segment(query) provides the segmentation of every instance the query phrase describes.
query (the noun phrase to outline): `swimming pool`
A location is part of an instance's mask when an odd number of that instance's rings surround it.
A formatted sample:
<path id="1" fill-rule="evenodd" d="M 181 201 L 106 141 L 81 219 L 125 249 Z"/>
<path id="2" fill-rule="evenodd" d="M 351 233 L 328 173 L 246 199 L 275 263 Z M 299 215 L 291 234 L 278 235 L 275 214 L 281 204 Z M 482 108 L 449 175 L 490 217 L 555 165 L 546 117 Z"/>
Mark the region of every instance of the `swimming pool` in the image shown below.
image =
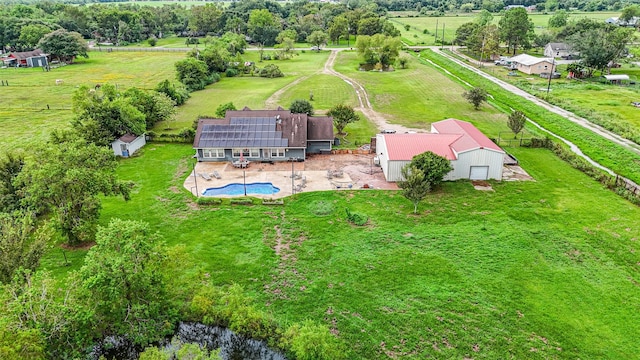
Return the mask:
<path id="1" fill-rule="evenodd" d="M 227 185 L 223 187 L 213 188 L 209 188 L 203 191 L 203 196 L 233 195 L 244 195 L 245 191 L 245 185 L 238 183 L 233 183 Z M 271 195 L 276 193 L 281 190 L 277 187 L 273 186 L 273 184 L 269 182 L 265 183 L 246 183 L 246 194 L 249 195 L 255 194 L 264 195 Z"/>

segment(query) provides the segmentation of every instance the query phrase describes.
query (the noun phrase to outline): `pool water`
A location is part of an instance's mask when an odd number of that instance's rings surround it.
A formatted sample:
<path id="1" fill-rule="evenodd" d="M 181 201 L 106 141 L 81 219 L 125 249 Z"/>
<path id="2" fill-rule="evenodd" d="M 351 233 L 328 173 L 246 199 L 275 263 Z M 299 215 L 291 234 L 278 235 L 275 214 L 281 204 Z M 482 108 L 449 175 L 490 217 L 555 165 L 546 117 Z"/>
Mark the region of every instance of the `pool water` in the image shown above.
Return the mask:
<path id="1" fill-rule="evenodd" d="M 203 196 L 233 195 L 244 195 L 245 191 L 245 185 L 238 183 L 233 183 L 227 185 L 223 187 L 213 188 L 209 188 L 203 191 Z M 271 195 L 279 192 L 281 190 L 277 187 L 273 186 L 273 184 L 269 182 L 267 183 L 246 183 L 246 194 L 249 195 L 253 194 L 266 195 Z"/>

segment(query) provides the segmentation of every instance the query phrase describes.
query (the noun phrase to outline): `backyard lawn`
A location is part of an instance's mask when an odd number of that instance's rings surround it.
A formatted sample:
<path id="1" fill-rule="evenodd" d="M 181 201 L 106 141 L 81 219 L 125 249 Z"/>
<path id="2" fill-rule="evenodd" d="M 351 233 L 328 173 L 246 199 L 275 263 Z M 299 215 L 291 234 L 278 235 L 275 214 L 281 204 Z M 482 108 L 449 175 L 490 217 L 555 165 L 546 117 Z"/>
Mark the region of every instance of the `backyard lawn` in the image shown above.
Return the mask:
<path id="1" fill-rule="evenodd" d="M 102 225 L 115 217 L 148 221 L 170 245 L 183 245 L 216 284 L 239 283 L 253 296 L 258 307 L 273 314 L 281 324 L 308 319 L 325 324 L 350 347 L 349 359 L 396 358 L 525 358 L 529 359 L 582 358 L 629 359 L 638 353 L 637 335 L 640 331 L 638 256 L 636 243 L 640 235 L 640 210 L 543 149 L 509 148 L 536 181 L 518 182 L 492 182 L 494 191 L 477 191 L 466 181 L 450 182 L 424 200 L 415 216 L 410 202 L 394 191 L 335 191 L 299 194 L 286 200 L 284 207 L 230 205 L 199 207 L 181 184 L 193 165 L 191 146 L 148 143 L 140 156 L 121 161 L 119 177 L 136 183 L 130 202 L 110 198 L 103 201 Z M 42 264 L 61 279 L 68 268 L 60 267 L 61 254 L 57 249 L 47 254 Z M 367 214 L 371 220 L 365 227 L 355 227 L 345 220 L 345 208 Z M 279 258 L 274 252 L 275 243 L 288 244 L 290 256 Z M 76 268 L 84 253 L 67 254 Z"/>

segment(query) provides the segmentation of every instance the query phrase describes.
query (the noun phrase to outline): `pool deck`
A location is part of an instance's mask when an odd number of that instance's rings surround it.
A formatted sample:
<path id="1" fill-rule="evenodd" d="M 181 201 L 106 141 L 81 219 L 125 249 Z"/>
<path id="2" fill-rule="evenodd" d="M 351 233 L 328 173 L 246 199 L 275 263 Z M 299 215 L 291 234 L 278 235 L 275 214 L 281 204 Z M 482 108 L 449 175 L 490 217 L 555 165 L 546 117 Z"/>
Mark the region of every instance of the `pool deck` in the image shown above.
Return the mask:
<path id="1" fill-rule="evenodd" d="M 220 187 L 233 183 L 243 183 L 270 182 L 281 190 L 273 195 L 251 194 L 247 196 L 266 199 L 284 198 L 299 192 L 361 189 L 366 184 L 371 188 L 398 189 L 395 184 L 386 182 L 379 167 L 371 167 L 369 157 L 342 157 L 334 155 L 315 157 L 304 162 L 284 162 L 272 164 L 264 163 L 251 163 L 247 169 L 235 168 L 230 162 L 200 162 L 195 165 L 195 178 L 193 171 L 186 179 L 183 187 L 197 196 L 202 196 L 203 190 Z M 342 176 L 329 179 L 327 175 L 327 170 L 344 170 Z M 244 195 L 219 195 L 214 197 L 227 198 L 239 197 Z M 216 171 L 220 176 L 219 180 L 212 175 Z M 211 179 L 203 178 L 200 174 L 207 174 Z"/>

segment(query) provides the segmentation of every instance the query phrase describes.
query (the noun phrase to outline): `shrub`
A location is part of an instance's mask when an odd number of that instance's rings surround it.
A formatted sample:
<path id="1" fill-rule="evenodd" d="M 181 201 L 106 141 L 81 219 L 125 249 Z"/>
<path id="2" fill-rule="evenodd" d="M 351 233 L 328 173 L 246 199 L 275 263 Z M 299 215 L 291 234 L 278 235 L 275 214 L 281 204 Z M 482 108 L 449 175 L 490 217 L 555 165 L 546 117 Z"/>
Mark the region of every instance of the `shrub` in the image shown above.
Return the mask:
<path id="1" fill-rule="evenodd" d="M 186 39 L 185 44 L 189 45 L 194 44 L 199 44 L 199 40 L 198 38 L 190 37 Z"/>
<path id="2" fill-rule="evenodd" d="M 262 77 L 270 78 L 283 77 L 284 75 L 277 65 L 273 64 L 270 64 L 259 70 L 259 76 Z"/>
<path id="3" fill-rule="evenodd" d="M 310 212 L 317 216 L 326 216 L 334 212 L 334 206 L 332 202 L 324 200 L 318 200 L 320 201 L 315 201 L 310 204 L 309 207 Z"/>
<path id="4" fill-rule="evenodd" d="M 316 324 L 309 320 L 307 320 L 300 324 L 294 324 L 287 329 L 281 342 L 283 347 L 290 349 L 296 359 L 303 360 L 345 359 L 345 352 L 341 347 L 339 342 L 330 332 L 326 326 Z"/>
<path id="5" fill-rule="evenodd" d="M 200 205 L 219 205 L 222 203 L 222 199 L 218 198 L 206 197 L 198 197 L 196 201 L 197 204 Z"/>
<path id="6" fill-rule="evenodd" d="M 150 36 L 152 37 L 149 37 L 147 41 L 150 46 L 153 47 L 157 44 L 157 38 L 154 36 Z"/>
<path id="7" fill-rule="evenodd" d="M 239 73 L 237 69 L 229 68 L 228 68 L 225 73 L 226 77 L 234 77 L 238 75 Z"/>
<path id="8" fill-rule="evenodd" d="M 352 212 L 347 208 L 346 207 L 347 220 L 353 224 L 359 226 L 364 226 L 368 221 L 368 216 L 364 214 L 356 212 Z"/>

